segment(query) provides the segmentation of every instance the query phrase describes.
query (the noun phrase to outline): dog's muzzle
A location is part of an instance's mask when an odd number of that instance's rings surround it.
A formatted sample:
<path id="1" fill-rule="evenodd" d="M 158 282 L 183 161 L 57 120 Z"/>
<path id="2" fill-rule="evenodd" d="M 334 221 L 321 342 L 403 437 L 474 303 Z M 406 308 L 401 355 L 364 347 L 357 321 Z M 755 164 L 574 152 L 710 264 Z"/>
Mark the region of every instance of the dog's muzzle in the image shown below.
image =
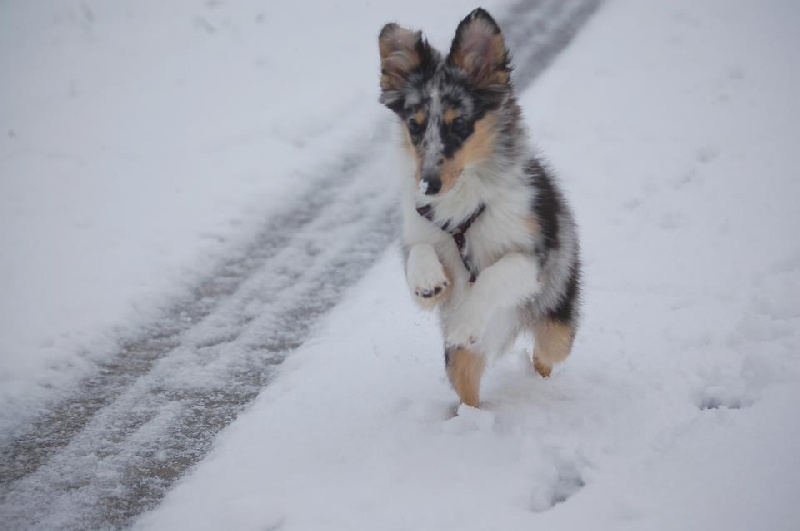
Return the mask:
<path id="1" fill-rule="evenodd" d="M 424 195 L 434 195 L 438 194 L 442 187 L 442 181 L 437 172 L 427 172 L 422 175 L 420 182 L 420 189 Z"/>

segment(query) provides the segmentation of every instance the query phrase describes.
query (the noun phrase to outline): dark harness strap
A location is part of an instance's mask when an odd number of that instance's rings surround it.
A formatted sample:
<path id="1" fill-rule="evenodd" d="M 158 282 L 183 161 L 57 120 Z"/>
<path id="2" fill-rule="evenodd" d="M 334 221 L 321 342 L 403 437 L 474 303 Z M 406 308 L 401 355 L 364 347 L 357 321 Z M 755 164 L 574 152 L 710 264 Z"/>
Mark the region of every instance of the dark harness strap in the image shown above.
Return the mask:
<path id="1" fill-rule="evenodd" d="M 428 204 L 416 207 L 416 209 L 419 214 L 445 232 L 449 233 L 453 238 L 458 250 L 463 264 L 470 275 L 470 283 L 474 283 L 478 274 L 470 259 L 469 252 L 467 248 L 465 234 L 470 227 L 485 210 L 486 205 L 482 203 L 470 216 L 456 226 L 451 228 L 451 224 L 450 220 L 441 225 L 435 222 L 435 215 L 432 205 Z"/>

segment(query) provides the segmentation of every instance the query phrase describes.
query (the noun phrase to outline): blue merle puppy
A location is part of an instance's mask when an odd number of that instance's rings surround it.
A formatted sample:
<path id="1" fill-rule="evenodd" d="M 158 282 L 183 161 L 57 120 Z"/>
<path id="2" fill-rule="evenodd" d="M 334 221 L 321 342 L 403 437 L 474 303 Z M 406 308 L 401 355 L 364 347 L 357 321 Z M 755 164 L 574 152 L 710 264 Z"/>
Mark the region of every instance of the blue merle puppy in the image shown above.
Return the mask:
<path id="1" fill-rule="evenodd" d="M 487 357 L 508 350 L 520 333 L 531 332 L 535 339 L 532 363 L 539 374 L 549 377 L 553 365 L 570 355 L 579 317 L 581 271 L 578 236 L 573 216 L 551 171 L 535 156 L 514 92 L 509 55 L 500 27 L 484 9 L 475 9 L 458 26 L 447 57 L 431 47 L 422 34 L 392 23 L 384 26 L 379 37 L 381 64 L 381 102 L 398 117 L 409 163 L 403 202 L 403 239 L 407 281 L 415 300 L 424 308 L 438 309 L 445 342 L 445 370 L 462 403 L 475 407 L 480 406 L 480 382 Z"/>

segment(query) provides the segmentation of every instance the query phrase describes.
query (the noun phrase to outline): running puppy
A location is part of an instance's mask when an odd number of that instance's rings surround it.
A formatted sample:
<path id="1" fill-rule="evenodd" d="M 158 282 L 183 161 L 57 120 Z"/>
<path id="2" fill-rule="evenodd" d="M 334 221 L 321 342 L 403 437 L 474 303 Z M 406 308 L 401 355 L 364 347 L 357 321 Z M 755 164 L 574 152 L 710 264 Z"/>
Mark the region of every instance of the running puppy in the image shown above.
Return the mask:
<path id="1" fill-rule="evenodd" d="M 580 264 L 578 239 L 573 216 L 552 174 L 533 153 L 510 78 L 509 54 L 499 27 L 486 10 L 476 9 L 460 22 L 447 57 L 431 47 L 419 31 L 411 31 L 394 24 L 386 24 L 378 36 L 381 61 L 381 102 L 396 114 L 402 126 L 405 148 L 415 171 L 409 171 L 403 202 L 403 234 L 407 281 L 416 301 L 426 309 L 438 308 L 445 341 L 445 370 L 462 403 L 478 408 L 480 383 L 487 356 L 507 350 L 521 332 L 531 331 L 535 338 L 533 365 L 540 375 L 548 377 L 554 364 L 567 358 L 576 332 L 580 299 Z"/>

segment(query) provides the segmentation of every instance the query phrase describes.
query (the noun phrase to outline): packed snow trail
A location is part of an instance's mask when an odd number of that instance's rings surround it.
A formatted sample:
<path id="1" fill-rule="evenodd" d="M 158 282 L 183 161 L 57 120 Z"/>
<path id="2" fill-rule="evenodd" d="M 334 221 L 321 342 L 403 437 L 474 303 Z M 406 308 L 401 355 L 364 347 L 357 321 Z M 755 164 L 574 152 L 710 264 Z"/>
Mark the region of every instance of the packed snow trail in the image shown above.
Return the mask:
<path id="1" fill-rule="evenodd" d="M 212 451 L 174 486 L 155 510 L 136 520 L 135 529 L 156 531 L 180 528 L 303 531 L 511 530 L 788 531 L 800 530 L 800 422 L 800 251 L 795 148 L 800 139 L 800 70 L 794 68 L 800 37 L 795 26 L 800 6 L 791 0 L 775 0 L 768 9 L 755 0 L 659 1 L 618 0 L 606 3 L 571 45 L 519 100 L 537 145 L 560 176 L 579 223 L 586 276 L 583 317 L 572 355 L 545 380 L 531 368 L 532 337 L 526 337 L 487 370 L 481 388 L 482 409 L 459 408 L 442 363 L 442 337 L 435 316 L 418 310 L 410 299 L 397 249 L 389 249 L 281 367 L 279 376 L 216 438 Z"/>
<path id="2" fill-rule="evenodd" d="M 395 189 L 379 178 L 392 163 L 394 139 L 385 131 L 374 141 L 341 158 L 343 163 L 316 177 L 314 192 L 301 196 L 269 220 L 252 244 L 220 265 L 214 274 L 147 329 L 147 333 L 123 343 L 121 350 L 81 385 L 71 397 L 51 405 L 49 410 L 3 435 L 0 444 L 0 518 L 7 529 L 123 527 L 144 510 L 154 507 L 177 478 L 206 454 L 216 433 L 233 420 L 270 380 L 277 365 L 307 338 L 318 317 L 336 304 L 344 290 L 357 281 L 396 236 L 397 219 Z M 522 2 L 511 8 L 503 26 L 515 58 L 515 79 L 520 90 L 532 82 L 598 7 L 599 0 L 551 0 L 534 3 Z"/>

